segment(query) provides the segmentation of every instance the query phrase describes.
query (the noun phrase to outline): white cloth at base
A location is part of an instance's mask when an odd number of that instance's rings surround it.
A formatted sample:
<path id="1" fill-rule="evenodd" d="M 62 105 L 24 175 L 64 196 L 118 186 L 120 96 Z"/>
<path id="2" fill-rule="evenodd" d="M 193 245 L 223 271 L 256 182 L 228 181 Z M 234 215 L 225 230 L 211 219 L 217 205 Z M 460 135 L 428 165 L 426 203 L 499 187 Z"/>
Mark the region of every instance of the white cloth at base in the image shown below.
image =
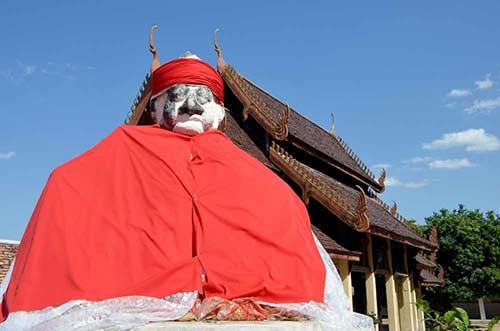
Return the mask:
<path id="1" fill-rule="evenodd" d="M 179 319 L 190 310 L 198 296 L 197 292 L 180 292 L 162 299 L 134 296 L 109 299 L 98 302 L 91 302 L 83 300 L 74 300 L 57 307 L 49 307 L 42 310 L 27 312 L 17 312 L 11 313 L 6 321 L 0 325 L 0 331 L 94 331 L 105 328 L 110 331 L 123 331 L 152 322 L 166 321 Z M 287 304 L 265 304 L 296 310 L 320 322 L 322 331 L 374 331 L 373 320 L 368 316 L 356 313 L 350 311 L 348 298 L 344 292 L 341 279 L 331 259 L 316 237 L 314 238 L 326 269 L 324 304 L 314 302 Z M 13 266 L 13 262 L 1 287 L 0 294 L 4 293 L 8 284 Z"/>

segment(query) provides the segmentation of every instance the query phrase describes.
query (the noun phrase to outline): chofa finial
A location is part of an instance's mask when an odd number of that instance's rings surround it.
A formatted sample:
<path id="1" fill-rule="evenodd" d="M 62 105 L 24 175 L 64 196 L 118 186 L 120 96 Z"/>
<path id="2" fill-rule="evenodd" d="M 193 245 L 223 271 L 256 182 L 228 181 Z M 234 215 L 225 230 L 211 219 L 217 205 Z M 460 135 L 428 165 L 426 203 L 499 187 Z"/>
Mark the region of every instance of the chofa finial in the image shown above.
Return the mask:
<path id="1" fill-rule="evenodd" d="M 386 172 L 385 168 L 383 168 L 379 178 L 378 177 L 378 181 L 379 185 L 383 188 L 380 191 L 381 193 L 385 191 L 385 186 Z"/>
<path id="2" fill-rule="evenodd" d="M 219 30 L 217 27 L 214 31 L 214 49 L 218 56 L 217 65 L 217 71 L 218 69 L 219 73 L 222 73 L 223 67 L 224 69 L 225 62 L 223 59 L 221 50 L 220 49 L 218 42 L 217 34 Z"/>
<path id="3" fill-rule="evenodd" d="M 365 193 L 363 189 L 358 185 L 356 185 L 357 190 L 358 188 L 359 194 L 359 198 L 358 205 L 356 211 L 355 229 L 360 232 L 364 232 L 368 230 L 370 228 L 370 224 L 368 216 L 366 215 L 367 207 L 367 202 Z"/>
<path id="4" fill-rule="evenodd" d="M 335 113 L 331 112 L 331 129 L 330 133 L 334 136 L 335 136 L 335 125 L 334 114 Z"/>
<path id="5" fill-rule="evenodd" d="M 158 53 L 155 47 L 153 37 L 154 30 L 158 27 L 157 24 L 153 24 L 150 29 L 149 44 L 150 42 L 150 51 L 153 55 L 153 58 L 151 66 L 151 73 L 153 73 L 161 64 L 159 58 Z"/>
<path id="6" fill-rule="evenodd" d="M 397 212 L 397 204 L 394 200 L 393 203 L 393 204 L 390 210 L 391 214 L 394 216 L 396 216 Z"/>

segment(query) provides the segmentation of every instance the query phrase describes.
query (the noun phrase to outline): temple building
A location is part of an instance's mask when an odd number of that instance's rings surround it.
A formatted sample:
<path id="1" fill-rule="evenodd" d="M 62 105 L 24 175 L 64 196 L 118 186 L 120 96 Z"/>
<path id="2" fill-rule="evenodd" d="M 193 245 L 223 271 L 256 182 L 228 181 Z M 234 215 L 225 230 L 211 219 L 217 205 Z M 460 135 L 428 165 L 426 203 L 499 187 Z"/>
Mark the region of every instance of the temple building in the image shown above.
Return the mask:
<path id="1" fill-rule="evenodd" d="M 426 286 L 443 286 L 443 271 L 435 262 L 435 254 L 438 248 L 436 233 L 427 238 L 416 232 L 398 212 L 395 203 L 391 208 L 377 196 L 384 191 L 385 170 L 378 179 L 336 133 L 333 124 L 331 132 L 322 128 L 242 75 L 224 60 L 216 41 L 215 49 L 218 54 L 217 69 L 225 83 L 225 95 L 226 119 L 222 129 L 236 145 L 260 161 L 287 182 L 303 200 L 308 209 L 315 234 L 330 255 L 341 276 L 346 294 L 351 300 L 351 309 L 360 313 L 371 315 L 379 321 L 375 329 L 393 331 L 424 330 L 423 312 L 419 311 L 413 303 L 422 296 L 422 288 Z M 148 106 L 150 95 L 150 76 L 147 75 L 125 121 L 127 125 L 153 125 Z"/>

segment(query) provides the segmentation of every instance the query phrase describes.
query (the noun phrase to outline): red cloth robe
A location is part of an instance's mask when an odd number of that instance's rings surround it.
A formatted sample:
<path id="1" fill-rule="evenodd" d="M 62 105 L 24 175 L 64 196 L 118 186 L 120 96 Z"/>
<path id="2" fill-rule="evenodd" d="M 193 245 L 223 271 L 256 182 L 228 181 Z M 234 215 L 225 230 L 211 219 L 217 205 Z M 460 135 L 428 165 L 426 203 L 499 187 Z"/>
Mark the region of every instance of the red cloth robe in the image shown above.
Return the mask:
<path id="1" fill-rule="evenodd" d="M 303 203 L 286 183 L 261 163 L 234 145 L 224 133 L 214 130 L 189 137 L 154 126 L 121 126 L 93 148 L 53 171 L 39 200 L 19 247 L 11 280 L 2 302 L 0 321 L 5 319 L 10 312 L 38 310 L 50 306 L 57 306 L 74 299 L 97 301 L 110 298 L 133 295 L 164 297 L 180 291 L 198 291 L 206 296 L 219 296 L 224 298 L 253 297 L 260 301 L 282 303 L 314 301 L 323 302 L 325 269 L 311 233 L 309 217 Z"/>

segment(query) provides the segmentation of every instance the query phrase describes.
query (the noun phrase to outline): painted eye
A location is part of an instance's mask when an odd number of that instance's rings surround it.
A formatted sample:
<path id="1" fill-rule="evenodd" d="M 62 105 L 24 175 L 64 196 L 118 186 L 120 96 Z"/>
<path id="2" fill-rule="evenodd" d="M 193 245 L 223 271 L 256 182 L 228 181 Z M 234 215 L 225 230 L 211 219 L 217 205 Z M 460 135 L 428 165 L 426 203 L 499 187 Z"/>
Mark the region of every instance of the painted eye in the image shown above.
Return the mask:
<path id="1" fill-rule="evenodd" d="M 200 88 L 196 91 L 196 93 L 197 99 L 200 104 L 204 104 L 211 101 L 213 97 L 211 92 L 208 88 L 204 87 Z"/>
<path id="2" fill-rule="evenodd" d="M 175 87 L 170 90 L 169 89 L 168 97 L 169 95 L 169 100 L 175 102 L 179 102 L 183 101 L 186 97 L 186 93 L 187 89 L 185 87 L 179 86 L 180 87 Z"/>

